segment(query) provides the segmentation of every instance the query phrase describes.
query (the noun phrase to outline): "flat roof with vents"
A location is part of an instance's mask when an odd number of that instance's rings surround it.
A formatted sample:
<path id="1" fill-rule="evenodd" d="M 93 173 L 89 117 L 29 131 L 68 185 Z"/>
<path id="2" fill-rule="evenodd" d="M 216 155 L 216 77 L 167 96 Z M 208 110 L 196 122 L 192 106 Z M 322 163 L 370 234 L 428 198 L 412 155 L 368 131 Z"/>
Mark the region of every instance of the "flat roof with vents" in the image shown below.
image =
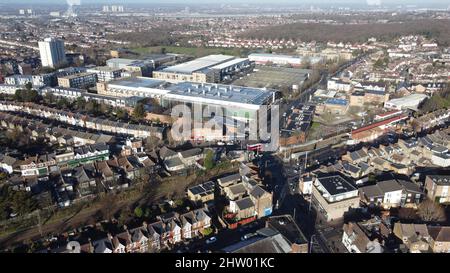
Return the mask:
<path id="1" fill-rule="evenodd" d="M 329 194 L 334 195 L 340 194 L 356 190 L 356 188 L 348 182 L 345 178 L 340 175 L 335 174 L 337 175 L 332 175 L 328 176 L 318 177 L 318 180 L 320 183 L 325 189 Z"/>
<path id="2" fill-rule="evenodd" d="M 113 81 L 108 84 L 108 88 L 111 92 L 115 90 L 130 90 L 139 94 L 144 94 L 139 96 L 162 95 L 164 99 L 175 101 L 208 105 L 214 105 L 226 108 L 230 107 L 254 110 L 259 110 L 261 105 L 270 104 L 277 91 L 271 89 L 247 87 L 231 85 L 187 82 L 171 83 L 161 80 L 151 78 L 139 77 L 134 78 L 129 78 Z M 130 94 L 134 96 L 138 96 L 137 94 Z"/>
<path id="3" fill-rule="evenodd" d="M 166 72 L 188 74 L 214 66 L 216 66 L 220 64 L 234 59 L 234 56 L 224 55 L 210 55 L 200 58 L 187 62 L 172 66 L 169 67 L 162 70 L 164 72 Z"/>
<path id="4" fill-rule="evenodd" d="M 450 175 L 429 175 L 432 181 L 438 185 L 450 185 Z"/>
<path id="5" fill-rule="evenodd" d="M 231 66 L 240 64 L 241 63 L 248 61 L 248 58 L 236 58 L 238 59 L 233 59 L 220 64 L 216 65 L 210 68 L 213 69 L 217 69 L 219 70 L 224 69 Z"/>
<path id="6" fill-rule="evenodd" d="M 154 88 L 159 86 L 165 83 L 165 81 L 151 78 L 141 77 L 131 77 L 129 78 L 128 78 L 112 81 L 107 85 L 110 86 L 116 86 L 132 88 Z"/>
<path id="7" fill-rule="evenodd" d="M 262 105 L 272 98 L 274 90 L 269 90 L 258 88 L 254 88 L 237 86 L 216 84 L 204 84 L 189 82 L 180 82 L 172 85 L 167 88 L 169 91 L 168 96 L 173 95 L 180 95 L 193 98 L 200 98 L 232 102 L 258 105 Z"/>

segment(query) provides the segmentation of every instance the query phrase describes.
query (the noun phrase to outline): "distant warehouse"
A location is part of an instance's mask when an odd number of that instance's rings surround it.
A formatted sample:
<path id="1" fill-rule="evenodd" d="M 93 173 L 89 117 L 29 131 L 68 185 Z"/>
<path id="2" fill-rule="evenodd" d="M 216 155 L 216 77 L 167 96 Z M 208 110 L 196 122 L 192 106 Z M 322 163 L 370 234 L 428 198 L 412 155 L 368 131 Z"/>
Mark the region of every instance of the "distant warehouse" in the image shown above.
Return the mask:
<path id="1" fill-rule="evenodd" d="M 308 60 L 311 64 L 315 64 L 320 62 L 323 59 L 319 57 L 301 57 L 285 55 L 272 54 L 260 53 L 249 54 L 249 61 L 254 62 L 257 64 L 266 64 L 270 63 L 278 65 L 290 65 L 296 67 L 301 66 L 304 61 Z"/>
<path id="2" fill-rule="evenodd" d="M 249 66 L 250 62 L 247 58 L 236 58 L 232 56 L 224 55 L 210 55 L 173 66 L 168 67 L 160 71 L 153 71 L 153 78 L 174 82 L 189 81 L 193 82 L 206 83 L 208 82 L 213 83 L 217 83 L 223 80 L 224 78 Z"/>
<path id="3" fill-rule="evenodd" d="M 427 97 L 426 95 L 422 94 L 411 94 L 411 95 L 400 98 L 390 100 L 386 102 L 385 101 L 384 107 L 388 109 L 400 110 L 409 109 L 417 110 L 419 106 Z"/>
<path id="4" fill-rule="evenodd" d="M 172 54 L 173 55 L 163 54 L 154 54 L 145 57 L 144 59 L 140 60 L 135 59 L 117 58 L 110 59 L 106 61 L 107 66 L 113 69 L 122 69 L 130 73 L 134 76 L 138 76 L 151 77 L 153 70 L 162 64 L 176 60 L 177 56 Z"/>

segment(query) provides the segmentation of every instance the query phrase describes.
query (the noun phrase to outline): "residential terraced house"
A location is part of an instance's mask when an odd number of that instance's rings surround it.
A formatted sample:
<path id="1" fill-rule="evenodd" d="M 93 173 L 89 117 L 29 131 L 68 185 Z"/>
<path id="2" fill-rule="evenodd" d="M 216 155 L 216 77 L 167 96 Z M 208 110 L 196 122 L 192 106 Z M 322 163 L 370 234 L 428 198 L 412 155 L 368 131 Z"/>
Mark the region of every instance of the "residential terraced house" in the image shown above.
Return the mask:
<path id="1" fill-rule="evenodd" d="M 450 202 L 450 176 L 448 175 L 427 175 L 425 181 L 425 187 L 426 193 L 429 199 L 433 200 L 438 203 L 446 203 Z"/>

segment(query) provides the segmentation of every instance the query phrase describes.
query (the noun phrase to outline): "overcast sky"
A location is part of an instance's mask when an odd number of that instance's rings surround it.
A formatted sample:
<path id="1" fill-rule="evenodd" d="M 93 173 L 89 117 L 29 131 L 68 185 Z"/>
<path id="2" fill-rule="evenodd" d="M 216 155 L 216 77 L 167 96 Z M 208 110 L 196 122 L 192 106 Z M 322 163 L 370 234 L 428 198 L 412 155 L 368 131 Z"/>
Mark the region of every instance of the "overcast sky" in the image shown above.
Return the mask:
<path id="1" fill-rule="evenodd" d="M 83 4 L 102 3 L 119 3 L 123 4 L 132 3 L 141 3 L 156 4 L 160 3 L 171 4 L 194 4 L 198 3 L 225 4 L 242 4 L 246 3 L 253 4 L 270 4 L 272 3 L 277 5 L 281 3 L 286 4 L 327 4 L 335 6 L 342 5 L 375 3 L 380 2 L 384 5 L 418 5 L 422 6 L 426 5 L 432 7 L 437 5 L 440 6 L 450 6 L 450 0 L 425 0 L 427 1 L 419 0 L 120 0 L 81 0 Z M 31 4 L 57 3 L 62 4 L 66 3 L 66 0 L 0 0 L 0 3 Z"/>

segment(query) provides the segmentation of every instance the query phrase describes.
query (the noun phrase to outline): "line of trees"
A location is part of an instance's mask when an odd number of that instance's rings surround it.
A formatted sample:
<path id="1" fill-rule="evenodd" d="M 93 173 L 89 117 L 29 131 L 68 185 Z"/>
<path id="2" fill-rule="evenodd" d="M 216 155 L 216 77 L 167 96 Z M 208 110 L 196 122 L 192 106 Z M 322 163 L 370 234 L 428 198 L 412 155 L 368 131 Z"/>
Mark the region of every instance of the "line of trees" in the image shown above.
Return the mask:
<path id="1" fill-rule="evenodd" d="M 153 46 L 166 45 L 166 46 L 174 44 L 182 38 L 171 35 L 171 28 L 156 28 L 150 30 L 138 32 L 131 32 L 114 34 L 109 36 L 110 39 L 114 39 L 126 41 L 142 46 Z"/>
<path id="2" fill-rule="evenodd" d="M 439 43 L 443 45 L 450 45 L 450 20 L 424 19 L 417 20 L 408 20 L 407 22 L 358 24 L 347 24 L 335 25 L 320 23 L 297 23 L 264 27 L 256 30 L 251 30 L 240 35 L 240 38 L 273 39 L 289 39 L 307 41 L 316 41 L 325 42 L 329 41 L 354 42 L 366 42 L 369 38 L 374 37 L 380 40 L 389 40 L 404 35 L 424 35 L 429 38 L 436 38 Z"/>
<path id="3" fill-rule="evenodd" d="M 25 85 L 25 89 L 20 89 L 16 90 L 14 97 L 15 100 L 21 102 L 37 102 L 41 100 L 41 98 L 38 92 L 37 91 L 32 89 L 32 84 L 29 82 Z"/>
<path id="4" fill-rule="evenodd" d="M 446 88 L 442 91 L 436 92 L 428 99 L 423 103 L 421 107 L 421 111 L 422 113 L 426 113 L 434 111 L 445 108 L 449 109 L 450 107 L 450 83 L 448 83 Z"/>

